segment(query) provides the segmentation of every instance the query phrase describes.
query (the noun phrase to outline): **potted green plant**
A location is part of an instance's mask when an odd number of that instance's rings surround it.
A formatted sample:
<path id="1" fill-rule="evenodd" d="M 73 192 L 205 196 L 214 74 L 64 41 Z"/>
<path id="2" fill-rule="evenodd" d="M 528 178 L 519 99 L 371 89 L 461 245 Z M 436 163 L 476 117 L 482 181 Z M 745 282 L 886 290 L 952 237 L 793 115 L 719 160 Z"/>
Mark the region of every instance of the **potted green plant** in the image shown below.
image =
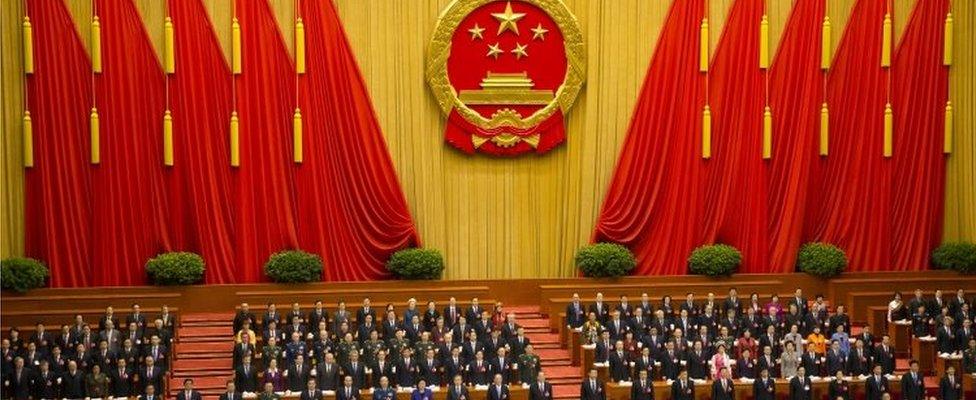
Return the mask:
<path id="1" fill-rule="evenodd" d="M 942 269 L 953 270 L 961 273 L 970 274 L 976 273 L 976 244 L 965 242 L 955 242 L 942 244 L 932 252 L 931 257 L 932 264 L 937 268 Z"/>
<path id="2" fill-rule="evenodd" d="M 692 274 L 711 276 L 730 276 L 735 272 L 741 263 L 742 259 L 740 251 L 733 246 L 722 244 L 714 244 L 701 246 L 693 250 L 688 260 L 689 269 Z"/>
<path id="3" fill-rule="evenodd" d="M 176 285 L 189 285 L 199 283 L 203 280 L 205 265 L 203 258 L 198 254 L 191 252 L 170 252 L 160 254 L 155 257 L 148 260 L 146 264 L 146 270 L 150 281 L 157 285 L 169 286 Z"/>
<path id="4" fill-rule="evenodd" d="M 836 246 L 828 243 L 816 242 L 811 242 L 802 246 L 798 253 L 796 264 L 799 270 L 806 273 L 823 278 L 828 278 L 836 276 L 843 272 L 848 264 L 848 260 L 844 251 Z"/>
<path id="5" fill-rule="evenodd" d="M 0 261 L 0 281 L 3 289 L 11 290 L 23 293 L 32 289 L 44 287 L 49 276 L 49 270 L 41 261 L 32 258 L 14 257 Z"/>
<path id="6" fill-rule="evenodd" d="M 322 259 L 317 255 L 299 250 L 286 250 L 271 255 L 265 265 L 264 270 L 266 274 L 273 282 L 284 283 L 304 283 L 320 281 L 323 269 Z"/>
<path id="7" fill-rule="evenodd" d="M 626 247 L 620 244 L 603 242 L 585 246 L 579 249 L 575 258 L 575 262 L 578 269 L 587 277 L 618 277 L 628 275 L 636 265 L 636 259 L 633 253 Z"/>
<path id="8" fill-rule="evenodd" d="M 435 280 L 440 278 L 444 269 L 444 262 L 441 254 L 437 249 L 421 248 L 409 248 L 395 252 L 389 259 L 386 265 L 388 270 L 396 276 L 402 279 L 413 280 Z"/>

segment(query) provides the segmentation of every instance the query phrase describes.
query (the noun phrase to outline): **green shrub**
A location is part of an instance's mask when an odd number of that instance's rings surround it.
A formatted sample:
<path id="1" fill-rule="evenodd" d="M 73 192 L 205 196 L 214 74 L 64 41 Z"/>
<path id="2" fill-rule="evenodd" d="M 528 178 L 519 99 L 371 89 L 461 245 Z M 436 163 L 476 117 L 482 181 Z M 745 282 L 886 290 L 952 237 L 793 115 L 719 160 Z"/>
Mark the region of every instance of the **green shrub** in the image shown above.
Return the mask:
<path id="1" fill-rule="evenodd" d="M 271 255 L 264 267 L 265 274 L 274 282 L 283 283 L 303 283 L 319 281 L 321 278 L 323 267 L 321 258 L 317 255 L 298 250 L 288 250 L 279 252 Z"/>
<path id="2" fill-rule="evenodd" d="M 439 279 L 444 269 L 444 262 L 441 254 L 437 249 L 417 248 L 410 248 L 395 252 L 386 263 L 387 267 L 390 272 L 403 279 L 414 280 L 432 280 Z"/>
<path id="3" fill-rule="evenodd" d="M 157 285 L 171 286 L 172 285 L 187 285 L 199 283 L 203 280 L 205 268 L 204 260 L 200 255 L 190 252 L 171 252 L 158 255 L 154 258 L 149 259 L 146 264 L 146 271 L 151 282 Z"/>
<path id="4" fill-rule="evenodd" d="M 964 242 L 957 242 L 955 243 L 946 243 L 941 245 L 932 252 L 931 259 L 933 265 L 938 268 L 957 271 L 961 273 L 971 274 L 976 273 L 976 244 Z"/>
<path id="5" fill-rule="evenodd" d="M 696 248 L 691 254 L 688 260 L 689 268 L 692 274 L 712 276 L 727 276 L 733 274 L 737 269 L 741 262 L 742 258 L 740 251 L 733 246 L 722 244 L 716 244 L 712 245 L 707 245 Z"/>
<path id="6" fill-rule="evenodd" d="M 575 259 L 576 265 L 583 274 L 588 277 L 617 277 L 627 275 L 636 265 L 636 260 L 633 254 L 629 249 L 622 245 L 614 243 L 597 243 L 580 248 L 577 253 Z"/>
<path id="7" fill-rule="evenodd" d="M 29 258 L 14 257 L 5 259 L 0 262 L 0 282 L 3 289 L 13 290 L 22 293 L 32 289 L 44 287 L 49 276 L 49 270 L 43 263 L 35 259 Z"/>
<path id="8" fill-rule="evenodd" d="M 844 251 L 830 243 L 813 242 L 803 245 L 798 253 L 796 264 L 799 270 L 806 273 L 823 278 L 833 277 L 842 273 L 848 264 L 848 260 Z"/>

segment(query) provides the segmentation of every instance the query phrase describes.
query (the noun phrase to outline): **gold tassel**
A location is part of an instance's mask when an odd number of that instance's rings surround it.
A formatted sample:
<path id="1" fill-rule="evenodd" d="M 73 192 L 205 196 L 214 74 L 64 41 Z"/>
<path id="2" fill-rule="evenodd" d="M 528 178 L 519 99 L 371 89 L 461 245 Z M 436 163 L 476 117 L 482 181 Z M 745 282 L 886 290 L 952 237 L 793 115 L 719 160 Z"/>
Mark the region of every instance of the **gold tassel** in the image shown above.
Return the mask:
<path id="1" fill-rule="evenodd" d="M 711 113 L 710 108 L 707 104 L 704 107 L 702 119 L 702 157 L 705 159 L 710 159 L 711 155 Z"/>
<path id="2" fill-rule="evenodd" d="M 821 37 L 822 42 L 821 61 L 821 69 L 826 70 L 830 69 L 832 58 L 832 33 L 831 24 L 829 16 L 825 15 L 823 19 Z"/>
<path id="3" fill-rule="evenodd" d="M 945 108 L 944 143 L 944 148 L 943 152 L 946 154 L 951 154 L 953 149 L 953 130 L 954 126 L 953 119 L 953 109 L 951 101 L 947 101 Z"/>
<path id="4" fill-rule="evenodd" d="M 893 112 L 891 104 L 887 102 L 884 113 L 884 134 L 883 153 L 884 157 L 891 157 L 893 150 Z"/>
<path id="5" fill-rule="evenodd" d="M 946 16 L 944 24 L 944 42 L 943 65 L 948 66 L 952 66 L 953 54 L 952 50 L 953 44 L 953 25 L 954 25 L 952 13 L 950 11 Z"/>
<path id="6" fill-rule="evenodd" d="M 22 124 L 23 134 L 23 147 L 24 167 L 29 168 L 34 167 L 33 139 L 32 130 L 32 123 L 30 111 L 24 111 Z"/>
<path id="7" fill-rule="evenodd" d="M 33 52 L 33 39 L 32 26 L 29 17 L 25 15 L 22 23 L 24 54 L 23 52 L 24 72 L 31 75 L 34 71 Z"/>
<path id="8" fill-rule="evenodd" d="M 97 15 L 93 17 L 91 25 L 91 60 L 93 72 L 98 73 L 102 73 L 101 41 L 101 33 L 99 17 Z"/>
<path id="9" fill-rule="evenodd" d="M 883 67 L 891 67 L 892 34 L 893 26 L 891 14 L 886 12 L 884 19 L 883 28 L 883 40 L 882 45 L 881 66 Z"/>
<path id="10" fill-rule="evenodd" d="M 763 159 L 770 159 L 772 150 L 772 115 L 770 106 L 766 106 L 763 115 L 763 125 L 762 148 L 762 155 Z"/>
<path id="11" fill-rule="evenodd" d="M 707 72 L 709 68 L 709 56 L 710 48 L 709 39 L 710 41 L 708 18 L 703 18 L 700 27 L 700 64 L 699 68 L 700 72 Z"/>
<path id="12" fill-rule="evenodd" d="M 90 160 L 91 164 L 100 164 L 100 143 L 99 120 L 99 115 L 96 107 L 92 107 L 90 114 Z"/>
<path id="13" fill-rule="evenodd" d="M 239 121 L 237 112 L 233 110 L 230 121 L 230 162 L 232 167 L 239 167 L 240 165 L 239 131 Z"/>
<path id="14" fill-rule="evenodd" d="M 829 134 L 829 112 L 828 105 L 825 101 L 822 105 L 820 115 L 820 125 L 819 148 L 819 155 L 824 156 L 828 156 Z"/>
<path id="15" fill-rule="evenodd" d="M 242 70 L 242 53 L 241 32 L 241 28 L 238 20 L 235 16 L 232 23 L 232 74 L 241 74 Z"/>
<path id="16" fill-rule="evenodd" d="M 304 74 L 306 70 L 305 43 L 305 33 L 304 24 L 301 18 L 298 18 L 295 25 L 295 52 L 296 74 Z"/>
<path id="17" fill-rule="evenodd" d="M 764 14 L 761 21 L 760 28 L 760 34 L 759 65 L 761 69 L 769 69 L 770 63 L 769 23 L 768 16 Z"/>
<path id="18" fill-rule="evenodd" d="M 175 45 L 174 28 L 172 20 L 170 17 L 166 17 L 164 25 L 164 45 L 165 49 L 164 60 L 164 73 L 171 74 L 175 73 Z"/>
<path id="19" fill-rule="evenodd" d="M 163 119 L 163 160 L 165 166 L 174 166 L 173 134 L 173 124 L 171 111 L 167 109 Z"/>
<path id="20" fill-rule="evenodd" d="M 303 162 L 303 130 L 302 117 L 300 109 L 296 107 L 293 117 L 293 156 L 294 162 L 299 164 Z"/>

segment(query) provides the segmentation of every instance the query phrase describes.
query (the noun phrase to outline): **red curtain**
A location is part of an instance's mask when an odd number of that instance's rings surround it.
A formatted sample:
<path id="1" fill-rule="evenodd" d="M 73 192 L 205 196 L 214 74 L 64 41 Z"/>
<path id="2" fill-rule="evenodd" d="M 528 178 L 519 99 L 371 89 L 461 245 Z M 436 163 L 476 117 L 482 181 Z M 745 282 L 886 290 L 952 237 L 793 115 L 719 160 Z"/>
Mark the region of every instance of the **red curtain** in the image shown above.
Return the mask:
<path id="1" fill-rule="evenodd" d="M 704 104 L 704 76 L 698 72 L 699 27 L 704 13 L 704 0 L 677 0 L 673 4 L 663 28 L 630 123 L 627 136 L 593 236 L 594 240 L 619 242 L 633 249 L 639 261 L 635 274 L 679 274 L 685 271 L 685 260 L 691 248 L 699 242 L 697 224 L 702 208 L 703 188 L 696 181 L 701 174 L 701 115 Z"/>
<path id="2" fill-rule="evenodd" d="M 891 251 L 894 269 L 914 270 L 925 269 L 929 263 L 929 253 L 941 241 L 945 165 L 943 153 L 944 109 L 948 96 L 948 70 L 942 63 L 943 23 L 949 8 L 949 0 L 920 1 L 912 14 L 893 62 L 893 89 L 892 102 L 894 111 L 894 151 L 892 159 L 892 184 L 893 188 L 891 212 Z"/>
<path id="3" fill-rule="evenodd" d="M 701 102 L 687 100 L 702 87 L 697 75 L 697 29 L 701 16 L 699 0 L 675 1 L 637 103 L 626 140 L 593 237 L 594 241 L 615 241 L 629 246 L 638 257 L 637 274 L 686 273 L 685 259 L 697 244 L 726 243 L 739 247 L 744 257 L 740 272 L 792 272 L 798 247 L 807 241 L 826 241 L 846 250 L 852 271 L 922 269 L 928 266 L 928 254 L 940 240 L 944 170 L 941 141 L 947 78 L 941 63 L 942 25 L 947 1 L 918 2 L 891 71 L 881 67 L 882 25 L 887 8 L 885 1 L 857 0 L 825 84 L 820 65 L 820 28 L 824 11 L 822 0 L 797 0 L 769 76 L 769 102 L 774 120 L 772 160 L 761 160 L 762 111 L 766 94 L 764 75 L 758 67 L 758 27 L 762 12 L 761 0 L 737 0 L 733 5 L 711 66 L 708 87 L 713 120 L 711 160 L 699 157 Z M 894 158 L 883 157 L 883 115 L 889 98 L 896 113 Z M 830 155 L 818 157 L 819 114 L 825 95 L 830 109 Z"/>
<path id="4" fill-rule="evenodd" d="M 31 0 L 28 8 L 34 27 L 35 73 L 27 78 L 35 139 L 35 167 L 27 169 L 27 254 L 46 261 L 52 269 L 51 286 L 132 285 L 145 283 L 144 262 L 159 252 L 185 250 L 201 253 L 207 264 L 206 283 L 256 282 L 264 279 L 262 264 L 273 251 L 300 248 L 322 255 L 328 280 L 358 280 L 387 278 L 383 265 L 391 251 L 420 243 L 361 77 L 331 2 L 305 2 L 309 68 L 301 87 L 305 129 L 305 162 L 299 166 L 292 161 L 292 116 L 298 99 L 295 70 L 269 6 L 265 1 L 238 1 L 236 8 L 242 31 L 243 73 L 232 78 L 201 0 L 170 0 L 167 7 L 175 28 L 176 74 L 164 76 L 133 1 L 96 0 L 101 23 L 103 72 L 92 79 L 91 66 L 69 13 L 60 0 Z M 94 85 L 101 125 L 101 164 L 89 164 L 89 115 Z M 240 120 L 241 167 L 229 166 L 229 120 L 235 101 Z M 174 167 L 162 165 L 162 120 L 167 107 L 173 115 Z"/>
<path id="5" fill-rule="evenodd" d="M 301 12 L 307 34 L 307 71 L 300 79 L 300 102 L 304 125 L 304 162 L 295 168 L 301 247 L 322 255 L 325 263 L 325 275 L 328 280 L 369 280 L 389 277 L 383 264 L 392 252 L 403 247 L 420 244 L 364 83 L 333 3 L 329 1 L 301 1 Z"/>
<path id="6" fill-rule="evenodd" d="M 25 170 L 25 182 L 26 254 L 43 259 L 51 270 L 50 285 L 55 286 L 87 286 L 93 282 L 90 262 L 92 243 L 90 232 L 92 219 L 90 170 L 86 166 L 89 158 L 88 115 L 91 102 L 91 66 L 85 50 L 76 33 L 71 16 L 61 0 L 33 0 L 26 3 L 26 11 L 33 23 L 35 72 L 27 77 L 27 102 L 32 119 L 35 165 Z"/>

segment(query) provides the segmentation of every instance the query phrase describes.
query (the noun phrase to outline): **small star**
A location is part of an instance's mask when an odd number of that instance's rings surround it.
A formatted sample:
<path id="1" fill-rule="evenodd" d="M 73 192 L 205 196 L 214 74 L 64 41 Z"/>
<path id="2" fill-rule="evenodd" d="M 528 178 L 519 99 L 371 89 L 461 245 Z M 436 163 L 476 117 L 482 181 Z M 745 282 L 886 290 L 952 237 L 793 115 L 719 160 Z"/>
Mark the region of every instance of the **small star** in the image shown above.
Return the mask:
<path id="1" fill-rule="evenodd" d="M 526 13 L 514 13 L 512 7 L 511 2 L 508 2 L 504 13 L 492 13 L 491 15 L 499 21 L 500 25 L 497 34 L 499 35 L 508 30 L 512 30 L 517 35 L 519 35 L 517 24 L 517 21 L 525 17 Z"/>
<path id="2" fill-rule="evenodd" d="M 476 23 L 473 28 L 472 28 L 467 31 L 471 33 L 472 40 L 479 39 L 483 39 L 483 33 L 485 29 L 481 27 Z"/>
<path id="3" fill-rule="evenodd" d="M 544 34 L 548 32 L 548 30 L 542 27 L 541 23 L 540 23 L 535 27 L 530 30 L 534 33 L 533 40 L 538 39 L 545 41 L 544 40 Z"/>
<path id="4" fill-rule="evenodd" d="M 525 45 L 520 44 L 516 43 L 516 47 L 510 51 L 515 54 L 516 58 L 519 59 L 523 57 L 528 57 L 528 55 L 526 51 L 527 47 L 527 44 Z"/>
<path id="5" fill-rule="evenodd" d="M 489 45 L 489 50 L 486 56 L 491 57 L 493 56 L 496 60 L 503 51 L 500 47 L 499 43 L 495 43 L 494 45 Z"/>

